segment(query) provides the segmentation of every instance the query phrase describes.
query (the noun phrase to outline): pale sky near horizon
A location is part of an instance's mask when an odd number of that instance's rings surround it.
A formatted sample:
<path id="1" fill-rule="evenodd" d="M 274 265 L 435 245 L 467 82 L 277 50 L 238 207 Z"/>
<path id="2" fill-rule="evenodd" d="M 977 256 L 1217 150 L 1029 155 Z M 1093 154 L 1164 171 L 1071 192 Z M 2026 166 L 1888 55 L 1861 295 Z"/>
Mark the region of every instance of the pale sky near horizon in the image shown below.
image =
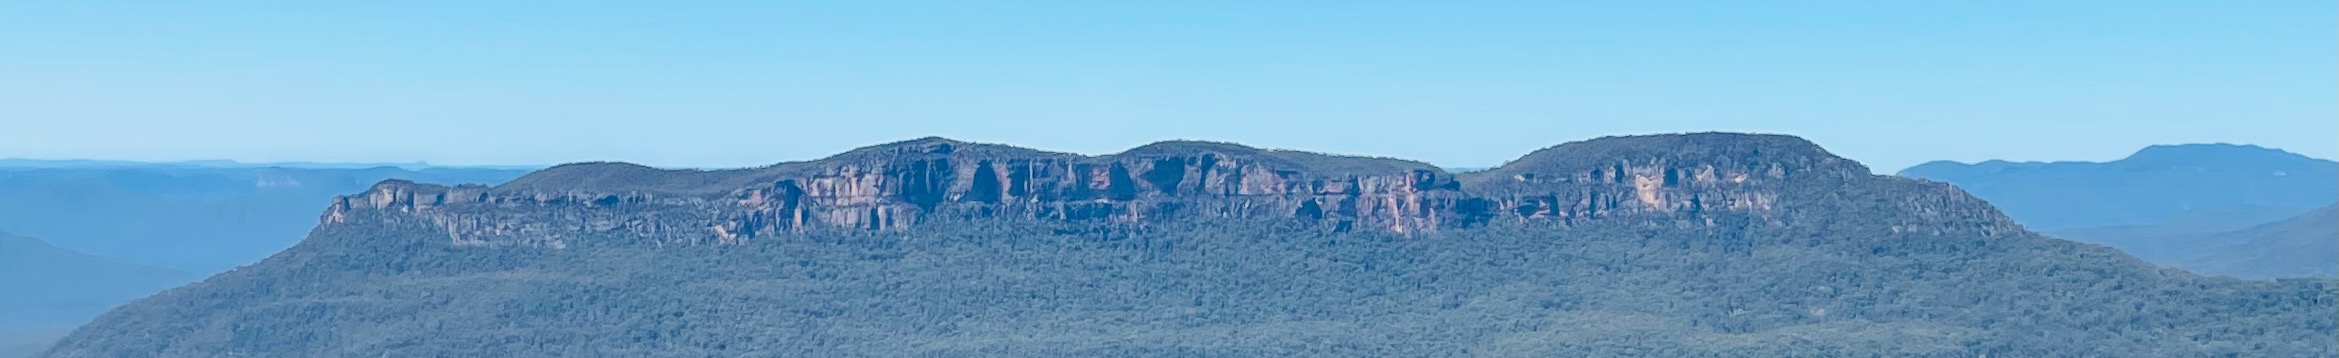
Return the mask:
<path id="1" fill-rule="evenodd" d="M 1698 131 L 1748 131 L 1799 135 L 1884 172 L 1931 160 L 2112 160 L 2151 144 L 2222 142 L 2263 145 L 2328 159 L 2339 155 L 2339 4 L 2329 1 L 2017 1 L 1597 2 L 1180 1 L 1151 3 L 1078 1 L 508 2 L 0 1 L 0 158 L 543 164 L 610 159 L 673 167 L 736 167 L 815 158 L 861 146 L 930 135 L 1099 155 L 1167 138 L 1229 141 L 1264 147 L 1417 159 L 1449 167 L 1487 167 L 1557 143 L 1608 135 Z"/>

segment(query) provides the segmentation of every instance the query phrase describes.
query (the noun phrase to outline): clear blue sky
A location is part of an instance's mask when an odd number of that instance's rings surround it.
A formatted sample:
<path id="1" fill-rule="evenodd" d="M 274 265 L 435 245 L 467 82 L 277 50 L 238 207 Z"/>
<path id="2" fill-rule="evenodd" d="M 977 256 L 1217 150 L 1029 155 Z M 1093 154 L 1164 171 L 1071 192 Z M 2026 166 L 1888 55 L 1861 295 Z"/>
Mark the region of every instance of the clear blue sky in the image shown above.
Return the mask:
<path id="1" fill-rule="evenodd" d="M 665 166 L 744 166 L 814 158 L 857 146 L 930 135 L 1094 154 L 1170 138 L 1221 140 L 1270 147 L 1412 158 L 1449 166 L 1491 166 L 1537 148 L 1601 135 L 1716 130 L 1796 133 L 1886 172 L 1933 159 L 2109 160 L 2153 143 L 2228 142 L 2267 145 L 2327 158 L 2339 153 L 2339 6 L 2330 1 L 1841 1 L 1757 2 L 1165 1 L 1144 5 L 1105 1 L 533 2 L 507 1 L 0 1 L 0 157 L 151 160 L 230 159 L 249 161 L 426 161 L 445 164 L 524 164 L 613 159 Z"/>

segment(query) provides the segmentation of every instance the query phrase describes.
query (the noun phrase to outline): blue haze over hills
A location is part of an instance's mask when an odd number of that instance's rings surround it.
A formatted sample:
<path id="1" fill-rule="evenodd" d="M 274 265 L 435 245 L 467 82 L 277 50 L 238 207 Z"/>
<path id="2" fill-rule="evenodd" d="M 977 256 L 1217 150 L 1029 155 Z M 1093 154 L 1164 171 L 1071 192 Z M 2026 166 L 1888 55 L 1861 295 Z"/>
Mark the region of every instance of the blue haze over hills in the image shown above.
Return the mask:
<path id="1" fill-rule="evenodd" d="M 2125 158 L 2108 162 L 2022 162 L 1988 161 L 1974 164 L 1940 161 L 1923 164 L 1900 171 L 1899 175 L 1950 182 L 1989 201 L 2034 230 L 2057 230 L 2160 223 L 2171 220 L 2205 220 L 2244 225 L 2275 220 L 2331 204 L 2339 198 L 2339 162 L 2258 146 L 2226 144 L 2153 145 Z"/>
<path id="2" fill-rule="evenodd" d="M 525 173 L 524 166 L 432 166 L 417 164 L 241 164 L 235 161 L 49 161 L 0 158 L 0 227 L 56 238 L 56 245 L 7 235 L 12 255 L 41 255 L 33 260 L 14 260 L 20 271 L 46 271 L 47 284 L 16 277 L 11 292 L 43 292 L 25 299 L 80 302 L 81 308 L 0 311 L 0 316 L 42 314 L 42 318 L 0 329 L 0 350 L 15 342 L 45 342 L 106 307 L 273 253 L 308 233 L 329 196 L 361 192 L 380 180 L 417 180 L 421 183 L 502 183 Z M 2104 244 L 2160 264 L 2234 276 L 2332 276 L 2331 235 L 2339 231 L 2339 215 L 2330 208 L 2339 171 L 2332 162 L 2253 145 L 2155 145 L 2118 161 L 1981 161 L 1981 165 L 1938 161 L 1902 171 L 1902 175 L 1954 183 L 2024 223 L 2063 238 Z M 1454 173 L 1472 173 L 1486 168 L 1447 168 Z M 56 285 L 57 280 L 81 285 Z"/>
<path id="3" fill-rule="evenodd" d="M 192 282 L 202 276 L 193 273 L 150 266 L 58 248 L 38 239 L 0 231 L 0 358 L 28 355 L 90 318 L 115 306 L 167 288 Z"/>
<path id="4" fill-rule="evenodd" d="M 177 162 L 0 159 L 0 358 L 29 355 L 94 316 L 116 305 L 269 256 L 305 236 L 331 197 L 359 192 L 380 180 L 397 179 L 447 183 L 496 184 L 527 172 L 528 167 L 442 167 L 419 163 L 245 163 L 224 160 Z"/>
<path id="5" fill-rule="evenodd" d="M 379 181 L 392 179 L 451 184 L 498 184 L 527 173 L 527 167 L 437 167 L 422 163 L 242 163 L 230 161 L 162 162 L 0 159 L 0 199 L 0 228 L 51 240 L 6 236 L 11 261 L 14 272 L 58 273 L 63 275 L 21 275 L 0 284 L 25 297 L 0 297 L 25 302 L 70 302 L 79 306 L 15 305 L 39 310 L 0 310 L 0 316 L 41 314 L 40 319 L 19 319 L 17 325 L 0 325 L 0 347 L 15 341 L 46 341 L 108 306 L 267 256 L 300 239 L 314 225 L 327 197 L 357 193 Z M 2330 184 L 2339 181 L 2339 163 L 2246 144 L 2155 145 L 2113 162 L 1932 162 L 1902 171 L 1899 175 L 1950 182 L 1986 200 L 2024 224 L 2062 238 L 2110 245 L 2156 263 L 2207 273 L 2257 278 L 2333 275 L 2339 216 L 2330 206 L 2338 195 Z M 1449 168 L 1455 173 L 1483 171 L 1476 168 Z"/>
<path id="6" fill-rule="evenodd" d="M 1163 142 L 1096 157 L 930 138 L 865 147 L 821 160 L 723 171 L 660 170 L 618 162 L 557 166 L 490 188 L 385 182 L 334 206 L 306 240 L 264 261 L 116 308 L 58 341 L 43 357 L 252 354 L 290 356 L 724 356 L 786 354 L 864 356 L 1431 356 L 1461 352 L 1500 356 L 2315 356 L 2331 353 L 2331 288 L 2326 280 L 2234 280 L 2160 268 L 2107 247 L 2038 236 L 1980 199 L 1943 183 L 1887 176 L 1791 135 L 1698 133 L 1600 138 L 1548 147 L 1487 171 L 1455 174 L 1414 161 L 1263 150 L 1227 143 Z"/>
<path id="7" fill-rule="evenodd" d="M 2227 144 L 2190 144 L 2147 147 L 2124 159 L 2107 162 L 2021 162 L 1989 161 L 1973 164 L 1939 161 L 1902 170 L 1899 175 L 1949 182 L 1988 201 L 2029 228 L 2057 237 L 2112 246 L 2149 261 L 2204 273 L 2256 277 L 2331 276 L 2339 267 L 2339 212 L 2332 208 L 2339 199 L 2339 163 L 2260 146 Z"/>
<path id="8" fill-rule="evenodd" d="M 317 214 L 332 196 L 354 193 L 386 178 L 450 184 L 494 184 L 525 174 L 526 170 L 495 167 L 432 167 L 418 163 L 406 167 L 363 164 L 298 163 L 248 164 L 223 161 L 144 163 L 137 162 L 0 160 L 0 215 L 0 229 L 48 240 L 57 246 L 93 254 L 198 273 L 212 273 L 257 260 L 297 241 L 315 224 Z"/>

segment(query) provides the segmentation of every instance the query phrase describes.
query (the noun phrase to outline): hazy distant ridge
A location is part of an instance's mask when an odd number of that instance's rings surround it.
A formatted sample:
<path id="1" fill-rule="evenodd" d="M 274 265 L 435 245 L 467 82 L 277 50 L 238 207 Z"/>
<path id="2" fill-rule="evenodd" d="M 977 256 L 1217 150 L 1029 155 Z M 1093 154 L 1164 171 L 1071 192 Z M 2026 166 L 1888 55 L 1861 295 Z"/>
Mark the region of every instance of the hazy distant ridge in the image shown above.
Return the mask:
<path id="1" fill-rule="evenodd" d="M 2021 162 L 1989 161 L 1973 164 L 1943 161 L 1928 163 L 1903 170 L 1898 175 L 1948 182 L 1987 200 L 2030 228 L 2044 230 L 2154 224 L 2188 215 L 2238 215 L 2242 224 L 2274 221 L 2339 201 L 2339 163 L 2280 150 L 2248 145 L 2219 144 L 2153 145 L 2123 159 L 2109 162 Z"/>

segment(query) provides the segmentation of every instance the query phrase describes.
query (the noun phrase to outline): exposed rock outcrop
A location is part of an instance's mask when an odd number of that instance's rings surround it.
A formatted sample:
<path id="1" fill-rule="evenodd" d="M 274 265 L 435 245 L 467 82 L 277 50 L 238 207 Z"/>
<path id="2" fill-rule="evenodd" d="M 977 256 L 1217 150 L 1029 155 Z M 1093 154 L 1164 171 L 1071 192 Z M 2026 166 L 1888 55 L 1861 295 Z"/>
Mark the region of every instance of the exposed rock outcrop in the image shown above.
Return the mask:
<path id="1" fill-rule="evenodd" d="M 384 182 L 365 193 L 336 199 L 323 221 L 329 226 L 356 220 L 419 220 L 444 229 L 456 244 L 564 247 L 573 239 L 611 234 L 659 243 L 723 243 L 820 228 L 892 230 L 944 219 L 991 218 L 1143 224 L 1159 220 L 1243 217 L 1318 221 L 1330 229 L 1406 232 L 1482 224 L 1492 220 L 1557 220 L 1571 223 L 1620 217 L 1667 218 L 1680 225 L 1712 225 L 1717 214 L 1760 219 L 1775 216 L 1792 185 L 1872 177 L 1864 168 L 1795 137 L 1766 135 L 1703 133 L 1609 138 L 1567 144 L 1539 151 L 1497 169 L 1458 175 L 1418 162 L 1259 149 L 1224 143 L 1162 142 L 1111 155 L 1093 157 L 928 138 L 863 148 L 820 160 L 729 171 L 668 171 L 624 164 L 596 163 L 552 167 L 496 188 L 476 186 L 444 187 L 397 181 Z M 2015 226 L 1987 211 L 1955 214 L 1981 231 L 2013 231 Z M 1943 185 L 1943 200 L 1971 199 Z"/>

